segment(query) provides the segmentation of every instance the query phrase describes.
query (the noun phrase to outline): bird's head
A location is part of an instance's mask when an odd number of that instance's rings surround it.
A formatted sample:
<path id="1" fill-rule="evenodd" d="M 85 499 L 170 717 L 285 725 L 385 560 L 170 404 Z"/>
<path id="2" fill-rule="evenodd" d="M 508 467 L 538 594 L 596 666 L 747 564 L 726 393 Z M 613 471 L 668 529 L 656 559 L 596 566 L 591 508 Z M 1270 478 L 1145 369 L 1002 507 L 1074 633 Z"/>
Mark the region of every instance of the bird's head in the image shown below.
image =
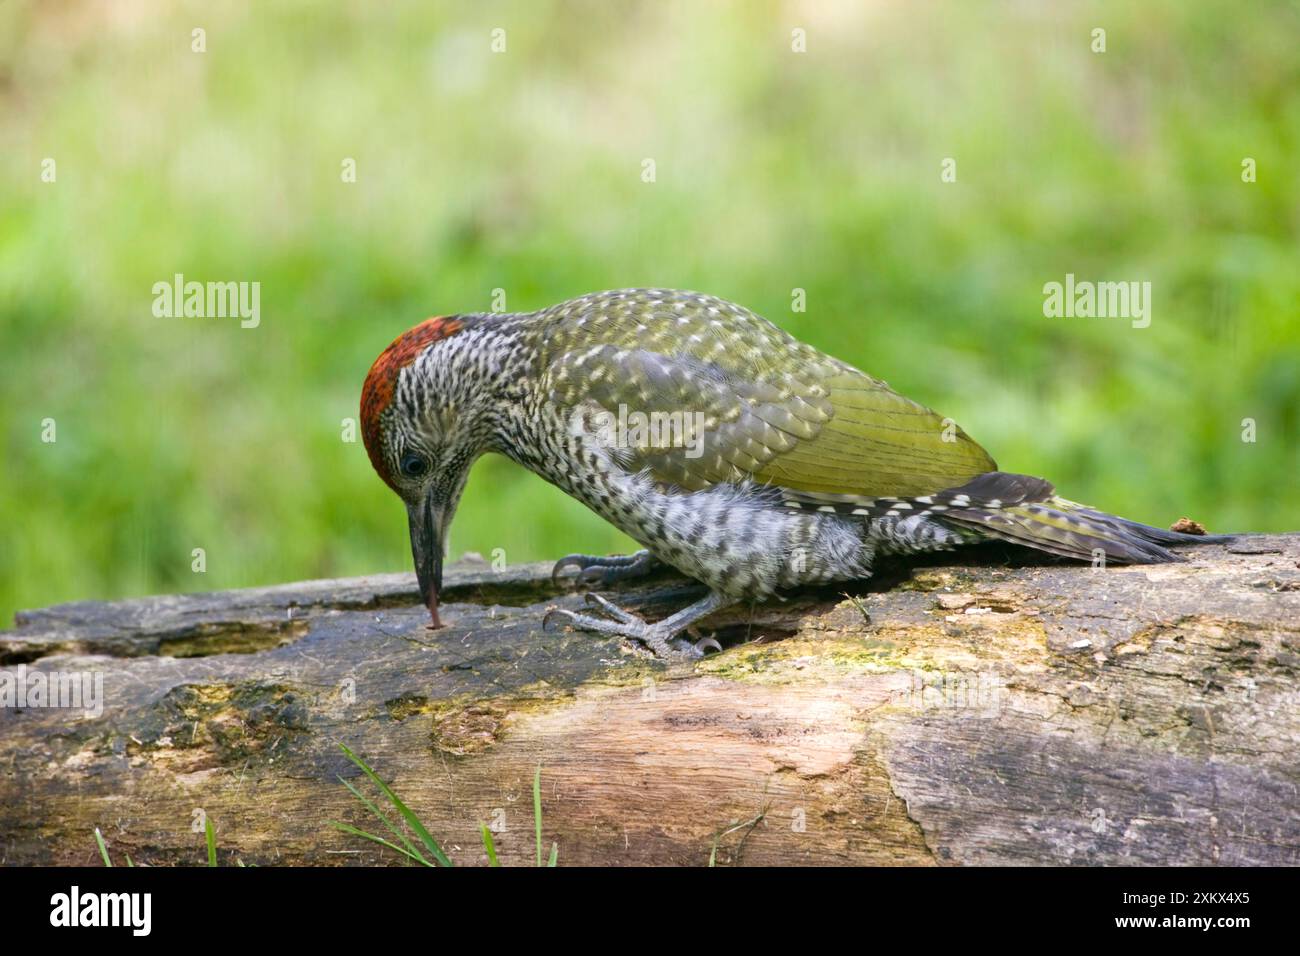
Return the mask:
<path id="1" fill-rule="evenodd" d="M 476 413 L 472 362 L 464 361 L 472 316 L 445 316 L 428 319 L 399 336 L 375 359 L 363 386 L 360 411 L 363 440 L 374 469 L 405 504 L 408 513 L 411 549 L 421 595 L 430 611 L 432 627 L 441 627 L 438 606 L 446 534 L 472 464 L 484 449 L 484 416 Z"/>

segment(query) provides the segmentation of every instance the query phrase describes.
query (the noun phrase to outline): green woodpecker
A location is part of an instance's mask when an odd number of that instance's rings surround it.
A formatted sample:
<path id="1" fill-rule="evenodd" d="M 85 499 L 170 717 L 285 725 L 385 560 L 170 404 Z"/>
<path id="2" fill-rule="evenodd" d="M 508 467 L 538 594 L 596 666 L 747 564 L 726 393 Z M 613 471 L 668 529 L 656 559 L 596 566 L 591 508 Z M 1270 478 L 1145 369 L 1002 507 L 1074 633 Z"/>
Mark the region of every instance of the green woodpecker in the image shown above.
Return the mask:
<path id="1" fill-rule="evenodd" d="M 1145 526 L 1059 497 L 1045 479 L 1002 472 L 988 453 L 949 420 L 895 392 L 884 382 L 797 340 L 749 310 L 716 297 L 684 291 L 636 289 L 591 294 L 528 314 L 460 314 L 428 319 L 400 336 L 375 361 L 364 384 L 360 408 L 364 441 L 375 471 L 406 503 L 417 581 L 436 627 L 445 536 L 472 464 L 484 451 L 503 454 L 576 498 L 646 547 L 629 557 L 568 556 L 555 569 L 577 568 L 583 579 L 608 582 L 667 563 L 711 589 L 705 599 L 652 624 L 593 594 L 593 613 L 551 612 L 579 628 L 631 637 L 663 657 L 698 656 L 706 642 L 688 643 L 677 636 L 697 619 L 735 602 L 763 600 L 783 588 L 868 577 L 877 556 L 932 551 L 995 538 L 1077 560 L 1148 563 L 1178 560 L 1166 546 L 1225 540 L 1224 536 L 1192 536 Z"/>

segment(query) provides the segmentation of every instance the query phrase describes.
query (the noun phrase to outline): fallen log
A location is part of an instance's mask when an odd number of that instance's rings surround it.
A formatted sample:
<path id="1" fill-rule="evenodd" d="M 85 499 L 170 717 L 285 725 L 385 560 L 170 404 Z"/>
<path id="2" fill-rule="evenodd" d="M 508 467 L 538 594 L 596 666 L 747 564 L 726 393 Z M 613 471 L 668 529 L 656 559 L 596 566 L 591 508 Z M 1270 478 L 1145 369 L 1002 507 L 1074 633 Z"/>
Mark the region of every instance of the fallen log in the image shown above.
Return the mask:
<path id="1" fill-rule="evenodd" d="M 887 568 L 872 581 L 721 613 L 707 624 L 726 649 L 699 662 L 664 665 L 605 637 L 540 627 L 548 606 L 581 607 L 582 594 L 551 585 L 549 564 L 503 568 L 462 561 L 445 575 L 445 629 L 429 632 L 412 575 L 399 574 L 107 603 L 83 602 L 21 613 L 0 639 L 0 699 L 45 684 L 45 693 L 0 705 L 0 863 L 95 864 L 97 827 L 117 862 L 173 866 L 204 861 L 203 818 L 214 824 L 221 863 L 374 864 L 402 862 L 397 854 L 329 827 L 330 820 L 379 829 L 338 778 L 367 785 L 338 747 L 345 743 L 392 785 L 459 865 L 486 863 L 478 825 L 489 824 L 504 865 L 534 863 L 532 777 L 541 768 L 544 842 L 558 844 L 560 864 L 1033 864 L 1292 864 L 1300 860 L 1300 534 L 1260 535 L 1186 550 L 1184 564 L 1091 569 L 996 545 Z M 699 593 L 693 583 L 665 574 L 603 592 L 655 619 Z M 67 674 L 88 679 L 80 709 L 48 706 Z"/>

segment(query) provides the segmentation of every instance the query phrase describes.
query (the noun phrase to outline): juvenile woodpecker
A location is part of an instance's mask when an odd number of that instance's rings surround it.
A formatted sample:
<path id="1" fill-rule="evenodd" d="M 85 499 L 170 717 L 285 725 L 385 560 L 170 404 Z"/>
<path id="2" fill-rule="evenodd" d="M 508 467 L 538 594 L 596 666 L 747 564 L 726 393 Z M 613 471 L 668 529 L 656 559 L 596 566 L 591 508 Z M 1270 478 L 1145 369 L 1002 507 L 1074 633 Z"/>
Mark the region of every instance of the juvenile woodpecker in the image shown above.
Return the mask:
<path id="1" fill-rule="evenodd" d="M 616 634 L 641 642 L 662 657 L 698 657 L 703 650 L 677 636 L 693 622 L 734 602 L 763 600 L 783 588 L 868 577 L 878 555 L 934 551 L 994 537 L 1069 558 L 1139 563 L 1179 560 L 1164 546 L 1226 539 L 1222 536 L 1191 536 L 1142 525 L 1059 497 L 1045 479 L 1001 472 L 987 452 L 955 425 L 873 377 L 798 340 L 742 306 L 707 295 L 657 288 L 593 293 L 528 314 L 475 313 L 429 318 L 397 338 L 375 361 L 364 383 L 360 409 L 364 442 L 375 471 L 406 503 L 415 574 L 436 628 L 445 536 L 472 464 L 484 451 L 503 454 L 574 497 L 646 547 L 629 557 L 568 556 L 555 569 L 577 568 L 584 579 L 608 582 L 666 563 L 710 587 L 706 598 L 652 624 L 592 593 L 593 614 L 552 611 L 580 629 Z"/>

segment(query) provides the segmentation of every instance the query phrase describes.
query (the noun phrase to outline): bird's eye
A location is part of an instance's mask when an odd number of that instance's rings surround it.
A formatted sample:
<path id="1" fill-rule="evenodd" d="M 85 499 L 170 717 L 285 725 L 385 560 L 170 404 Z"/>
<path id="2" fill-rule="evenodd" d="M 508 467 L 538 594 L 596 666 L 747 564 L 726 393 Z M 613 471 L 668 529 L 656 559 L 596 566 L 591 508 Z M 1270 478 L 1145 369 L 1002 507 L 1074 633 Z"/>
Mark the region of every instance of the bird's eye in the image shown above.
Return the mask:
<path id="1" fill-rule="evenodd" d="M 405 477 L 412 478 L 418 478 L 423 476 L 428 469 L 428 465 L 425 459 L 419 455 L 414 453 L 408 453 L 401 458 L 400 467 L 401 472 Z"/>

